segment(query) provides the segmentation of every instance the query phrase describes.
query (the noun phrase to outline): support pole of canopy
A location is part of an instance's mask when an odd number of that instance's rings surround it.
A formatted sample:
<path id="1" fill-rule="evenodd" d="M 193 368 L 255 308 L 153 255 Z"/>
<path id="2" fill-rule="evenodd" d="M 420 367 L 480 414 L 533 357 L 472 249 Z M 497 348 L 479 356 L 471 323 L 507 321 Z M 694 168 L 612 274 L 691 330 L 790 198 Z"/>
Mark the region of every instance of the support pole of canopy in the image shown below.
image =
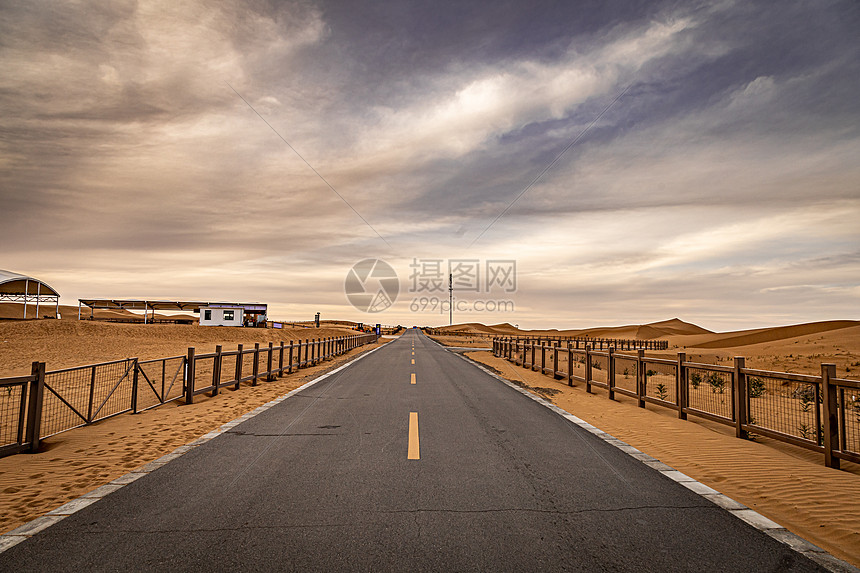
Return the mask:
<path id="1" fill-rule="evenodd" d="M 27 305 L 29 289 L 29 280 L 25 278 L 24 300 L 24 311 L 23 318 L 26 319 L 27 311 Z"/>
<path id="2" fill-rule="evenodd" d="M 41 282 L 38 282 L 37 285 L 36 307 L 36 318 L 38 319 L 40 315 L 39 316 L 40 308 L 40 292 Z"/>
<path id="3" fill-rule="evenodd" d="M 81 320 L 81 317 L 82 303 L 79 298 L 79 305 L 78 320 Z"/>

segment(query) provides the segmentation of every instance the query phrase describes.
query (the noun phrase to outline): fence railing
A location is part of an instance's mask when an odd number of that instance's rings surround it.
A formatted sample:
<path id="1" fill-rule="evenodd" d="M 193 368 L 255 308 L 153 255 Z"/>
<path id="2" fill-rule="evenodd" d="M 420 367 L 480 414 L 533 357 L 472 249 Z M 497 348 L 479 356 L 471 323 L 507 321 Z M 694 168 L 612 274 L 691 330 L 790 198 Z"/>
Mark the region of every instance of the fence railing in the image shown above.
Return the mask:
<path id="1" fill-rule="evenodd" d="M 224 386 L 238 389 L 244 381 L 255 387 L 261 381 L 271 381 L 295 370 L 309 367 L 368 343 L 377 342 L 376 334 L 356 334 L 342 337 L 316 338 L 262 347 L 258 343 L 246 350 L 241 343 L 235 351 L 223 351 L 219 344 L 214 353 L 196 355 L 195 348 L 189 348 L 187 355 L 148 360 L 132 358 L 47 372 L 43 362 L 33 362 L 31 375 L 0 379 L 0 457 L 26 451 L 36 452 L 40 439 L 128 412 L 137 413 L 180 399 L 190 404 L 195 396 L 206 392 L 215 397 Z"/>
<path id="2" fill-rule="evenodd" d="M 655 339 L 647 340 L 612 338 L 603 338 L 583 336 L 545 335 L 507 337 L 501 337 L 487 333 L 475 333 L 426 328 L 425 332 L 432 336 L 446 336 L 479 337 L 487 338 L 526 341 L 537 344 L 568 343 L 575 349 L 585 349 L 587 345 L 596 350 L 603 350 L 611 348 L 618 350 L 664 350 L 668 349 L 668 341 Z"/>
<path id="3" fill-rule="evenodd" d="M 860 463 L 860 382 L 836 377 L 835 364 L 822 364 L 820 376 L 769 371 L 747 368 L 743 357 L 736 357 L 732 366 L 705 364 L 688 361 L 685 353 L 679 352 L 676 359 L 647 357 L 643 348 L 635 354 L 624 354 L 610 347 L 604 350 L 594 349 L 589 345 L 580 350 L 572 345 L 549 344 L 521 338 L 496 337 L 493 341 L 493 354 L 522 366 L 565 381 L 572 386 L 576 382 L 583 382 L 588 393 L 595 387 L 606 389 L 611 400 L 618 394 L 636 399 L 639 408 L 651 404 L 676 410 L 679 418 L 686 420 L 691 415 L 734 427 L 737 438 L 747 438 L 753 433 L 823 453 L 827 467 L 839 468 L 840 459 Z"/>
<path id="4" fill-rule="evenodd" d="M 42 403 L 41 393 L 44 389 L 45 363 L 34 362 L 29 376 L 12 377 L 0 379 L 0 457 L 26 451 L 35 452 L 38 447 L 41 415 L 40 407 Z"/>

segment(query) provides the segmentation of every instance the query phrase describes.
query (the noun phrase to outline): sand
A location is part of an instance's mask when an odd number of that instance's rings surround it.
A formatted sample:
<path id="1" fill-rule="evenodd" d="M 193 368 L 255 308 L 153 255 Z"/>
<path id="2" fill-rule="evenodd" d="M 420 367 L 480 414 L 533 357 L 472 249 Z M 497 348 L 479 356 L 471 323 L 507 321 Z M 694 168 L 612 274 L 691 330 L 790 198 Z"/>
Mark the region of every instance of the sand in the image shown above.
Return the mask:
<path id="1" fill-rule="evenodd" d="M 0 322 L 0 376 L 29 374 L 32 361 L 45 361 L 47 371 L 126 358 L 153 359 L 187 354 L 187 347 L 195 347 L 197 354 L 213 352 L 217 344 L 222 344 L 224 350 L 235 350 L 237 344 L 242 343 L 247 348 L 252 348 L 255 341 L 266 347 L 270 341 L 277 345 L 281 341 L 352 335 L 358 333 L 343 327 L 322 327 L 318 329 L 262 329 L 223 327 L 201 327 L 194 325 L 154 324 L 121 324 L 93 321 L 40 320 Z"/>
<path id="2" fill-rule="evenodd" d="M 595 389 L 593 394 L 586 393 L 582 383 L 570 389 L 566 384 L 492 356 L 491 351 L 466 352 L 469 357 L 486 365 L 511 380 L 523 385 L 569 412 L 770 518 L 797 534 L 854 565 L 860 565 L 860 466 L 842 461 L 843 470 L 823 467 L 821 454 L 760 437 L 755 442 L 737 439 L 731 428 L 690 417 L 688 421 L 679 420 L 675 411 L 650 405 L 645 409 L 637 408 L 635 400 L 622 397 L 612 402 L 603 390 Z"/>

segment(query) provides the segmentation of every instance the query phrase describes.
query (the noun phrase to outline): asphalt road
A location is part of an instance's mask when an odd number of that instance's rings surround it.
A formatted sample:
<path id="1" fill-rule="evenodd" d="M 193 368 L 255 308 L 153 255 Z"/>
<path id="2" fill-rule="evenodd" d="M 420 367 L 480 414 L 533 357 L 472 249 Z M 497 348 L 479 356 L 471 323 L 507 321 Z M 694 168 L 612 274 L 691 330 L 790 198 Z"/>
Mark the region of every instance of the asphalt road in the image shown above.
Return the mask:
<path id="1" fill-rule="evenodd" d="M 381 349 L 1 554 L 0 571 L 61 571 L 128 570 L 225 571 L 241 570 L 356 571 L 822 571 L 816 564 L 495 379 L 412 330 Z"/>

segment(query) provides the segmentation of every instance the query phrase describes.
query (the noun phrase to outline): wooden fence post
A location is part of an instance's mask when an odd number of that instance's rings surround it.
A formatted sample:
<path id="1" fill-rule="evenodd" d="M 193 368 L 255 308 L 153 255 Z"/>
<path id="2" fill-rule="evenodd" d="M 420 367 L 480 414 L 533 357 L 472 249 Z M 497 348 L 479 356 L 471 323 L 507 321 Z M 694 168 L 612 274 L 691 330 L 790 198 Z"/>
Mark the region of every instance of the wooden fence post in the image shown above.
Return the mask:
<path id="1" fill-rule="evenodd" d="M 288 373 L 292 373 L 293 363 L 294 346 L 294 342 L 295 341 L 291 340 L 289 349 L 288 364 Z"/>
<path id="2" fill-rule="evenodd" d="M 585 360 L 585 372 L 586 392 L 591 393 L 592 368 L 591 357 L 591 345 L 585 345 L 585 352 L 586 353 Z"/>
<path id="3" fill-rule="evenodd" d="M 840 450 L 839 435 L 837 392 L 837 386 L 831 383 L 831 378 L 836 378 L 836 365 L 831 363 L 821 364 L 821 374 L 822 384 L 821 389 L 823 405 L 823 441 L 825 460 L 825 466 L 839 470 L 840 466 L 840 459 L 834 455 L 834 450 Z M 843 403 L 843 408 L 847 407 Z"/>
<path id="4" fill-rule="evenodd" d="M 275 378 L 272 376 L 273 354 L 273 342 L 269 342 L 268 345 L 267 371 L 265 381 L 271 381 Z"/>
<path id="5" fill-rule="evenodd" d="M 94 393 L 96 377 L 96 364 L 91 367 L 90 386 L 88 404 L 88 411 L 86 421 L 87 425 L 91 423 L 93 419 Z"/>
<path id="6" fill-rule="evenodd" d="M 646 364 L 644 360 L 645 354 L 644 349 L 638 349 L 637 354 L 636 379 L 638 407 L 645 408 L 645 399 L 644 399 L 647 389 L 647 383 Z"/>
<path id="7" fill-rule="evenodd" d="M 558 357 L 559 351 L 558 342 L 553 348 L 553 371 L 552 376 L 554 380 L 559 379 L 558 370 Z"/>
<path id="8" fill-rule="evenodd" d="M 685 352 L 678 352 L 676 372 L 676 393 L 678 409 L 678 417 L 682 420 L 687 420 L 687 414 L 685 410 L 688 406 L 689 402 L 688 394 L 689 390 L 687 379 L 686 366 L 683 364 L 687 361 Z"/>
<path id="9" fill-rule="evenodd" d="M 29 444 L 29 453 L 37 453 L 40 444 L 41 436 L 41 423 L 44 394 L 45 370 L 45 362 L 33 362 L 31 366 L 31 376 L 36 377 L 30 383 L 28 400 L 28 404 L 25 439 Z"/>
<path id="10" fill-rule="evenodd" d="M 195 347 L 189 347 L 187 353 L 186 361 L 185 402 L 187 404 L 193 404 L 194 389 L 195 361 Z"/>
<path id="11" fill-rule="evenodd" d="M 213 389 L 211 395 L 214 396 L 218 395 L 219 391 L 222 356 L 221 358 L 222 349 L 222 345 L 216 345 L 215 355 L 213 363 L 213 370 L 212 379 Z"/>
<path id="12" fill-rule="evenodd" d="M 254 343 L 254 351 L 253 355 L 254 357 L 252 373 L 253 374 L 252 381 L 252 386 L 256 386 L 259 374 L 259 343 Z"/>
<path id="13" fill-rule="evenodd" d="M 734 377 L 733 394 L 736 437 L 745 439 L 748 438 L 748 432 L 742 426 L 748 423 L 748 412 L 749 406 L 746 376 L 742 371 L 745 367 L 745 361 L 744 357 L 734 357 Z"/>
<path id="14" fill-rule="evenodd" d="M 568 386 L 573 386 L 573 353 L 570 342 L 568 342 L 567 347 L 568 363 L 568 367 L 567 378 Z"/>
<path id="15" fill-rule="evenodd" d="M 541 361 L 540 372 L 541 374 L 545 374 L 546 366 L 546 345 L 543 343 L 541 343 Z"/>
<path id="16" fill-rule="evenodd" d="M 284 341 L 280 341 L 279 352 L 278 368 L 278 372 L 277 377 L 279 378 L 283 377 L 283 373 L 284 367 L 283 369 L 284 351 Z"/>
<path id="17" fill-rule="evenodd" d="M 139 371 L 138 358 L 134 358 L 132 386 L 131 408 L 134 415 L 138 413 L 137 407 L 138 399 Z"/>
<path id="18" fill-rule="evenodd" d="M 235 372 L 235 378 L 236 382 L 234 386 L 234 390 L 239 390 L 243 371 L 243 344 L 238 344 L 236 365 Z"/>
<path id="19" fill-rule="evenodd" d="M 536 343 L 533 341 L 531 344 L 531 355 L 530 368 L 533 372 L 534 371 L 536 362 Z"/>
<path id="20" fill-rule="evenodd" d="M 608 396 L 610 400 L 615 400 L 615 364 L 614 349 L 611 345 L 607 350 L 608 356 L 608 370 L 607 374 Z"/>

